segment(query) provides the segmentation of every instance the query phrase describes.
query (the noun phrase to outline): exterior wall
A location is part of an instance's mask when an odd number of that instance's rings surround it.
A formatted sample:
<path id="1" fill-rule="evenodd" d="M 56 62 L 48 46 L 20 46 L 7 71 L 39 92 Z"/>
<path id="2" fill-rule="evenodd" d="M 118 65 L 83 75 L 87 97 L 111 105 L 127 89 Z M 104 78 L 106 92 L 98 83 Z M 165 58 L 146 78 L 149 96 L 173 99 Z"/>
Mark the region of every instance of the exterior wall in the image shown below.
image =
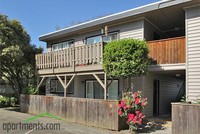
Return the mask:
<path id="1" fill-rule="evenodd" d="M 148 41 L 154 40 L 154 33 L 158 34 L 162 39 L 163 37 L 163 32 L 159 29 L 156 27 L 146 19 L 144 19 L 144 38 L 147 42 Z"/>
<path id="2" fill-rule="evenodd" d="M 75 76 L 73 83 L 74 81 L 74 93 L 72 94 L 67 94 L 67 97 L 71 97 L 84 98 L 86 97 L 86 80 L 96 80 L 94 76 L 90 75 L 82 75 L 78 76 Z M 44 84 L 46 84 L 46 94 L 51 96 L 51 95 L 55 96 L 53 95 L 58 96 L 63 96 L 63 94 L 54 94 L 50 93 L 50 80 L 53 79 L 58 79 L 55 77 L 50 77 L 52 78 L 48 78 Z M 119 92 L 118 96 L 121 97 L 122 93 L 122 91 L 124 88 L 123 83 L 123 79 L 121 78 L 115 78 L 120 81 L 118 81 L 119 83 Z M 104 80 L 102 79 L 104 79 L 104 75 L 98 75 L 100 79 Z M 71 84 L 73 84 L 72 82 Z"/>
<path id="3" fill-rule="evenodd" d="M 190 101 L 194 101 L 199 98 L 200 98 L 200 58 L 200 6 L 198 5 L 199 6 L 191 7 L 186 9 L 186 50 L 186 84 L 186 95 Z"/>
<path id="4" fill-rule="evenodd" d="M 117 31 L 119 32 L 119 39 L 129 38 L 133 38 L 144 39 L 144 26 L 143 22 L 144 23 L 143 19 L 137 19 L 139 20 L 135 20 L 121 24 L 120 24 L 113 26 L 108 27 L 108 32 L 112 32 Z M 75 46 L 83 45 L 86 38 L 89 37 L 99 35 L 101 34 L 101 29 L 97 30 L 95 30 L 91 32 L 85 33 L 79 35 L 75 35 L 70 37 L 66 37 L 61 39 L 52 41 L 47 43 L 47 52 L 51 52 L 51 46 L 52 44 L 57 42 L 69 40 L 74 39 L 75 43 L 74 41 Z"/>
<path id="5" fill-rule="evenodd" d="M 140 79 L 142 79 L 142 91 L 144 95 L 144 96 L 148 98 L 148 103 L 147 107 L 144 112 L 146 116 L 153 116 L 153 98 L 154 84 L 154 80 L 160 80 L 160 94 L 159 101 L 160 99 L 159 110 L 160 114 L 163 114 L 170 113 L 171 107 L 171 102 L 176 101 L 176 98 L 179 91 L 183 82 L 184 81 L 175 78 L 164 76 L 166 75 L 162 75 L 151 73 L 150 73 L 146 76 L 144 76 Z"/>

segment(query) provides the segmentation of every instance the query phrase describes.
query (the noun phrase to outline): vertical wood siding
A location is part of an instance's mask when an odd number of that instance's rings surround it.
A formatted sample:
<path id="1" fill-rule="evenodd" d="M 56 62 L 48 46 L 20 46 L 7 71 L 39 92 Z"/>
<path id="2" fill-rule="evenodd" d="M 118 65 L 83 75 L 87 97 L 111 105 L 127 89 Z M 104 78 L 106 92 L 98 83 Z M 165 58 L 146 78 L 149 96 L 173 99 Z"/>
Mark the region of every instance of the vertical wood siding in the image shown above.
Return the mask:
<path id="1" fill-rule="evenodd" d="M 187 70 L 186 74 L 187 88 L 187 95 L 189 100 L 195 100 L 199 98 L 200 98 L 200 6 L 195 6 L 197 7 L 193 7 L 186 9 L 186 31 L 187 49 Z"/>
<path id="2" fill-rule="evenodd" d="M 175 37 L 177 38 L 172 38 L 160 40 L 152 41 L 147 42 L 149 49 L 149 57 L 158 64 L 166 64 L 181 63 L 185 63 L 185 37 Z"/>
<path id="3" fill-rule="evenodd" d="M 200 105 L 196 104 L 197 105 L 193 104 L 177 103 L 172 103 L 172 134 L 199 134 L 200 132 Z"/>
<path id="4" fill-rule="evenodd" d="M 83 124 L 96 127 L 114 130 L 118 130 L 122 129 L 122 125 L 119 124 L 123 124 L 126 122 L 121 122 L 118 115 L 118 101 L 113 101 L 93 99 L 74 98 L 70 97 L 60 97 L 50 96 L 52 97 L 47 96 L 31 95 L 30 96 L 26 95 L 21 95 L 20 101 L 21 111 L 24 112 L 34 114 L 49 113 L 59 117 L 67 121 L 72 122 Z"/>

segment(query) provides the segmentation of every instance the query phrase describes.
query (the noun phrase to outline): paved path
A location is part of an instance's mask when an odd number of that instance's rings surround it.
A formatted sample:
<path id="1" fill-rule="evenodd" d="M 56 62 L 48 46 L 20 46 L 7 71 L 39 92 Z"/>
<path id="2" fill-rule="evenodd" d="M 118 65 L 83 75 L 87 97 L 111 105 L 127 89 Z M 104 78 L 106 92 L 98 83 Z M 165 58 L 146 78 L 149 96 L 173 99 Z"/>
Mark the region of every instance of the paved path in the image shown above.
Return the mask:
<path id="1" fill-rule="evenodd" d="M 2 128 L 10 128 L 10 124 L 4 124 L 7 123 L 12 123 L 19 124 L 20 122 L 24 123 L 24 119 L 25 120 L 34 116 L 32 115 L 15 111 L 12 110 L 14 109 L 6 109 L 0 108 L 0 134 L 7 134 L 5 133 L 12 134 L 57 134 L 127 134 L 129 133 L 128 130 L 124 130 L 119 132 L 96 128 L 78 124 L 72 123 L 65 121 L 49 118 L 45 117 L 41 117 L 34 120 L 28 123 L 39 123 L 37 122 L 43 123 L 42 127 L 46 127 L 46 124 L 50 123 L 54 124 L 59 123 L 60 125 L 60 129 L 58 130 L 35 130 L 38 128 L 32 127 L 35 129 L 26 130 L 22 129 L 20 130 L 18 125 L 18 129 L 14 130 L 9 130 L 8 132 Z M 139 131 L 139 133 L 143 133 L 162 134 L 170 134 L 171 132 L 171 128 L 170 126 L 164 127 L 160 127 L 160 125 L 153 125 L 151 124 L 144 127 L 142 131 Z M 16 127 L 16 125 L 14 126 L 11 127 Z"/>

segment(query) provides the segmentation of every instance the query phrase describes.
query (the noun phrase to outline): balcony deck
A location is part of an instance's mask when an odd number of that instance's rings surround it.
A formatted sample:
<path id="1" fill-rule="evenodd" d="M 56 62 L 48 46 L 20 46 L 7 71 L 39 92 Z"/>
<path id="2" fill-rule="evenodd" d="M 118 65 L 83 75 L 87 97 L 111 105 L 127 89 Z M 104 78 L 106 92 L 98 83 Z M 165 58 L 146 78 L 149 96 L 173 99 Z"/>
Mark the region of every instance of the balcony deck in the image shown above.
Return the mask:
<path id="1" fill-rule="evenodd" d="M 92 71 L 102 71 L 103 69 L 102 65 L 103 49 L 104 46 L 103 43 L 97 43 L 97 44 L 74 47 L 58 51 L 41 54 L 36 55 L 36 65 L 38 72 L 36 73 L 41 74 L 48 74 L 69 73 L 81 72 Z M 149 56 L 154 62 L 154 64 L 170 64 L 185 63 L 185 37 L 175 37 L 177 38 L 172 38 L 147 42 L 149 49 Z"/>

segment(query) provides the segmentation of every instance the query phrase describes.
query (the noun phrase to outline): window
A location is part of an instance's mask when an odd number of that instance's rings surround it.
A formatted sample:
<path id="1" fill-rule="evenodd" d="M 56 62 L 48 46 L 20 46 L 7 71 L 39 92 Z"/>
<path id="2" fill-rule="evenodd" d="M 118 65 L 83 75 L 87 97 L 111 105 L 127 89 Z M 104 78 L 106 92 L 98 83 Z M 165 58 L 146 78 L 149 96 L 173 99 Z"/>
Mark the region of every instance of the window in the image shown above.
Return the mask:
<path id="1" fill-rule="evenodd" d="M 105 36 L 105 35 L 101 38 L 103 38 L 103 42 L 111 42 L 113 40 L 117 40 L 117 33 L 110 33 L 112 34 L 108 34 L 108 36 Z"/>
<path id="2" fill-rule="evenodd" d="M 64 89 L 59 80 L 55 79 L 52 79 L 50 82 L 50 93 L 64 93 Z M 74 85 L 73 80 L 72 82 L 69 86 L 67 90 L 68 95 L 69 94 L 72 94 L 74 91 Z"/>
<path id="3" fill-rule="evenodd" d="M 69 48 L 70 47 L 71 47 L 74 42 L 73 40 L 69 40 L 71 41 L 60 42 L 62 43 L 57 43 L 52 45 L 52 51 L 56 51 Z"/>
<path id="4" fill-rule="evenodd" d="M 108 34 L 108 36 L 102 35 L 91 37 L 90 37 L 86 39 L 87 41 L 87 45 L 89 45 L 101 42 L 111 42 L 113 40 L 117 40 L 118 38 L 118 34 L 119 33 L 116 32 Z"/>
<path id="5" fill-rule="evenodd" d="M 102 40 L 101 36 L 97 36 L 93 37 L 87 38 L 87 45 L 89 45 L 97 43 L 102 42 Z"/>
<path id="6" fill-rule="evenodd" d="M 89 80 L 91 81 L 86 81 L 86 98 L 100 99 L 104 99 L 104 90 L 100 84 L 95 80 Z M 113 80 L 113 81 L 109 87 L 108 90 L 108 99 L 113 100 L 117 100 L 118 98 L 118 80 Z M 108 80 L 108 83 L 110 83 L 110 80 Z"/>

